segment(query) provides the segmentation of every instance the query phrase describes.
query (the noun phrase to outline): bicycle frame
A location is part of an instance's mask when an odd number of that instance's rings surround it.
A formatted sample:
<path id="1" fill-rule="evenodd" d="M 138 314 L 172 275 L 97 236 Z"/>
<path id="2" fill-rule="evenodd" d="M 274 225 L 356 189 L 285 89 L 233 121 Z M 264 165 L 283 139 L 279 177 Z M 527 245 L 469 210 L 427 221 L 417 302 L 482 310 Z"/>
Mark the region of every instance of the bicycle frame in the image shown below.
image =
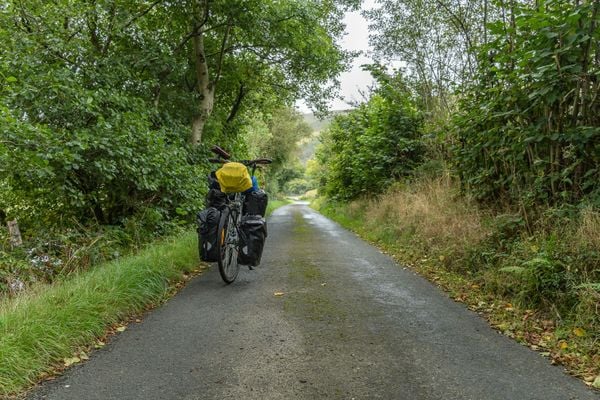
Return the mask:
<path id="1" fill-rule="evenodd" d="M 235 193 L 227 196 L 227 202 L 219 224 L 219 264 L 219 271 L 223 280 L 227 283 L 233 282 L 236 278 L 239 272 L 239 263 L 238 258 L 239 254 L 240 230 L 243 204 L 245 197 L 242 193 Z"/>
<path id="2" fill-rule="evenodd" d="M 236 234 L 239 240 L 239 229 L 241 221 L 243 205 L 245 197 L 242 193 L 235 193 L 233 200 L 229 199 L 227 206 L 231 213 L 235 214 L 235 220 Z"/>

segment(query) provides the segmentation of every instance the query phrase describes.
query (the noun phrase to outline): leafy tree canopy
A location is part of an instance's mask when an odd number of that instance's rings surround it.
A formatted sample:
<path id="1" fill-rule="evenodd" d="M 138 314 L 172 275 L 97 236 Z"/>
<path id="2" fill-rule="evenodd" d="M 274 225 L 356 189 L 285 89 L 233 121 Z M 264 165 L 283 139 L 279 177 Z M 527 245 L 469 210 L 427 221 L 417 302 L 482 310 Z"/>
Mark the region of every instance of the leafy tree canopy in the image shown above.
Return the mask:
<path id="1" fill-rule="evenodd" d="M 335 87 L 335 79 L 351 55 L 341 50 L 335 40 L 343 34 L 342 13 L 357 6 L 358 1 L 310 0 L 259 1 L 255 0 L 135 0 L 58 0 L 50 2 L 43 0 L 3 0 L 0 4 L 0 127 L 3 133 L 0 144 L 1 178 L 0 209 L 26 220 L 70 218 L 115 225 L 147 206 L 155 208 L 167 219 L 186 215 L 201 206 L 203 163 L 206 153 L 203 143 L 221 143 L 245 156 L 245 126 L 263 116 L 264 125 L 272 122 L 271 116 L 303 95 L 316 107 L 322 106 Z M 273 131 L 275 141 L 282 132 Z M 190 141 L 201 146 L 189 147 Z"/>

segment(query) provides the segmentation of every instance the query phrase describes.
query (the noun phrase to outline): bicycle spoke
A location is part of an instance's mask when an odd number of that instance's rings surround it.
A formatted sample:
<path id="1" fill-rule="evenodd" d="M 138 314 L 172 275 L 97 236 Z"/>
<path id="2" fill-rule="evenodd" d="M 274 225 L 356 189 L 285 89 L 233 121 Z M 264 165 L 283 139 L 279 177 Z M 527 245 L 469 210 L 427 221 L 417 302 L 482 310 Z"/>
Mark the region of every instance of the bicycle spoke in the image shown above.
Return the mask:
<path id="1" fill-rule="evenodd" d="M 228 246 L 228 254 L 227 258 L 228 262 L 227 265 L 228 273 L 231 277 L 235 272 L 236 267 L 237 269 L 237 258 L 235 255 L 235 244 L 234 246 L 233 244 Z"/>
<path id="2" fill-rule="evenodd" d="M 233 282 L 236 278 L 239 271 L 238 259 L 238 249 L 237 251 L 238 241 L 236 227 L 236 219 L 233 212 L 230 211 L 225 217 L 227 222 L 221 226 L 223 237 L 223 239 L 220 243 L 220 251 L 219 270 L 223 280 L 227 283 Z"/>

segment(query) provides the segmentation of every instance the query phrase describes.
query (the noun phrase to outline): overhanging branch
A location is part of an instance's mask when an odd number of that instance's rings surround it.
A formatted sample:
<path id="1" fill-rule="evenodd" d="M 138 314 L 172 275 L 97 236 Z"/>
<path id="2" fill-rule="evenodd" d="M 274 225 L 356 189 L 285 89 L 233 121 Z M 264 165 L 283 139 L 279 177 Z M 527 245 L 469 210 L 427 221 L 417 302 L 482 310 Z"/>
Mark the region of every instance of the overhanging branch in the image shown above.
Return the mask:
<path id="1" fill-rule="evenodd" d="M 159 4 L 165 1 L 166 0 L 155 0 L 149 7 L 134 16 L 119 29 L 123 30 L 126 29 L 131 26 L 134 22 L 143 17 L 146 15 Z"/>

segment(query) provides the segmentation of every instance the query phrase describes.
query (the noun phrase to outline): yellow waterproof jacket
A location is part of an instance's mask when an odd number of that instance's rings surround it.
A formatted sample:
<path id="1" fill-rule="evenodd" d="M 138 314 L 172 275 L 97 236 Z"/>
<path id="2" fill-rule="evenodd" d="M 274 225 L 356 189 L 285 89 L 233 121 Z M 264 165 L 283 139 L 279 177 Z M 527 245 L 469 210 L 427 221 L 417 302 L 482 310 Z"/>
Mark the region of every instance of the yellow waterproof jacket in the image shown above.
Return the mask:
<path id="1" fill-rule="evenodd" d="M 252 180 L 246 166 L 240 163 L 234 162 L 230 162 L 225 164 L 219 169 L 216 172 L 216 176 L 221 188 L 221 192 L 227 193 L 244 192 L 252 187 Z"/>

